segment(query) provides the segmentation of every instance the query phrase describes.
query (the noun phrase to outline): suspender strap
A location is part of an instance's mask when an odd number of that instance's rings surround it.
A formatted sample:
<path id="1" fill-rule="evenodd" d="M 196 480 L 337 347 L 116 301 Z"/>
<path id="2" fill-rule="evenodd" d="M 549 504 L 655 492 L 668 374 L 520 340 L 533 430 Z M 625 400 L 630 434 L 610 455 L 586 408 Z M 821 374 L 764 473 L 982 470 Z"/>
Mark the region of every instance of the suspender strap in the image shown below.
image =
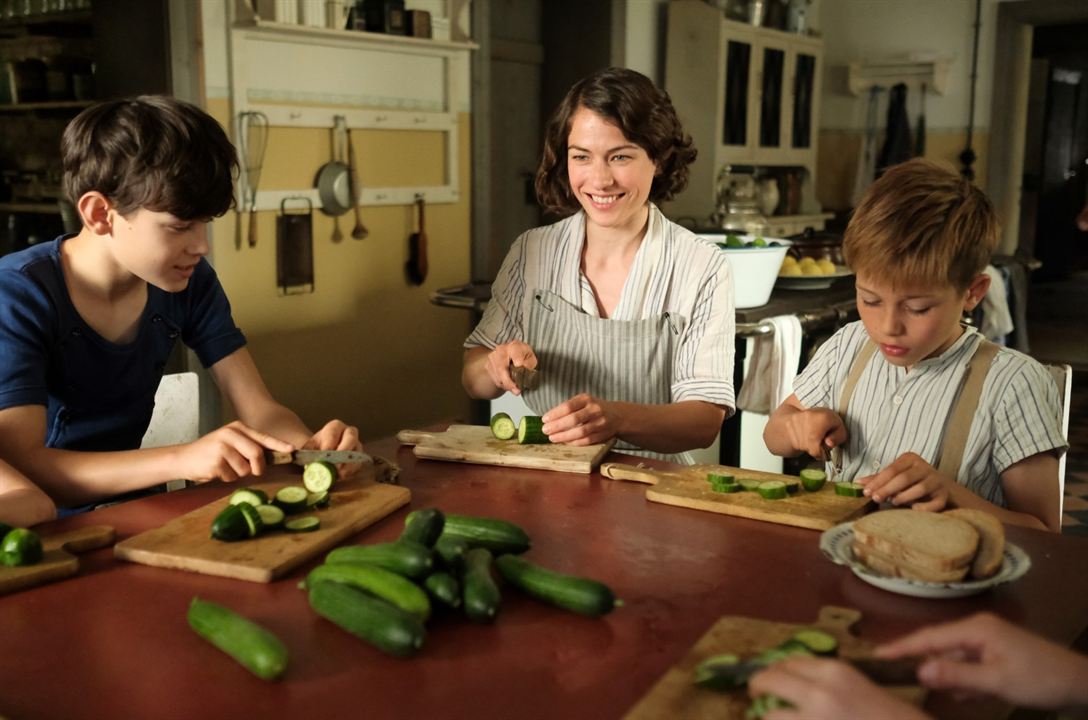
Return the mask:
<path id="1" fill-rule="evenodd" d="M 855 387 L 870 359 L 878 348 L 871 340 L 867 339 L 853 361 L 841 394 L 838 413 L 844 422 L 851 398 Z"/>
<path id="2" fill-rule="evenodd" d="M 940 473 L 957 480 L 970 429 L 980 398 L 984 382 L 993 360 L 1000 348 L 995 344 L 984 339 L 979 342 L 966 370 L 960 393 L 949 415 L 942 442 L 941 452 L 937 468 Z"/>

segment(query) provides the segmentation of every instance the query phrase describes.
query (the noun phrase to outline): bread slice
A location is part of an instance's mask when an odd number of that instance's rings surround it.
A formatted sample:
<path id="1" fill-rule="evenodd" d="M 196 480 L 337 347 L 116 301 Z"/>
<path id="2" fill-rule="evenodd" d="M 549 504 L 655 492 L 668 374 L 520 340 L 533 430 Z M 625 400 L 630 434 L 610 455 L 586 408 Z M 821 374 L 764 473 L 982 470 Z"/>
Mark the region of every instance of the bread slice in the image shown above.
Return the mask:
<path id="1" fill-rule="evenodd" d="M 862 517 L 853 523 L 854 538 L 857 543 L 877 552 L 881 556 L 915 569 L 940 575 L 971 566 L 979 545 L 979 533 L 966 521 L 943 514 L 907 509 L 893 509 L 873 513 Z"/>
<path id="2" fill-rule="evenodd" d="M 945 583 L 962 581 L 966 576 L 969 569 L 966 565 L 956 569 L 941 571 L 925 568 L 919 568 L 904 562 L 902 558 L 894 558 L 883 554 L 878 551 L 855 540 L 853 544 L 854 555 L 860 562 L 878 574 L 893 577 L 897 577 L 931 583 Z"/>
<path id="3" fill-rule="evenodd" d="M 1003 564 L 1004 559 L 1005 533 L 1003 525 L 996 517 L 984 511 L 967 508 L 958 508 L 941 513 L 968 522 L 980 534 L 980 545 L 970 569 L 971 578 L 981 579 L 991 577 L 999 571 Z"/>

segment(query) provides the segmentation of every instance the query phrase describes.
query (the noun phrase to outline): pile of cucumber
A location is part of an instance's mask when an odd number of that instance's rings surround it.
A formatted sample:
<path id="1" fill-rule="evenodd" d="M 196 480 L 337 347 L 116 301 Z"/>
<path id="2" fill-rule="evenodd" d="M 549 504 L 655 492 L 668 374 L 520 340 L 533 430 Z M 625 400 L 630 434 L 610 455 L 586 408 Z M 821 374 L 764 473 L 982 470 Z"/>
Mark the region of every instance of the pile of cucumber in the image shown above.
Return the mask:
<path id="1" fill-rule="evenodd" d="M 490 427 L 492 434 L 496 439 L 506 441 L 516 439 L 519 444 L 546 444 L 550 443 L 548 436 L 542 432 L 543 421 L 540 416 L 523 416 L 517 425 L 506 412 L 498 412 L 491 418 Z"/>
<path id="2" fill-rule="evenodd" d="M 0 564 L 11 567 L 28 566 L 40 562 L 43 556 L 43 549 L 40 536 L 32 530 L 25 528 L 16 528 L 0 522 Z"/>
<path id="3" fill-rule="evenodd" d="M 319 461 L 305 465 L 302 485 L 291 485 L 278 489 L 272 499 L 260 488 L 240 488 L 232 493 L 227 506 L 212 520 L 211 535 L 215 539 L 230 542 L 253 538 L 265 531 L 281 529 L 291 532 L 311 532 L 320 528 L 320 518 L 311 515 L 289 519 L 285 516 L 327 507 L 331 500 L 331 489 L 337 477 L 336 467 L 329 462 Z"/>
<path id="4" fill-rule="evenodd" d="M 340 547 L 327 554 L 324 564 L 315 568 L 299 586 L 308 591 L 311 608 L 344 630 L 395 657 L 408 657 L 419 651 L 426 638 L 425 626 L 435 606 L 463 612 L 470 621 L 483 624 L 494 622 L 501 608 L 502 594 L 498 578 L 532 596 L 561 608 L 592 617 L 603 615 L 619 605 L 610 588 L 594 580 L 557 573 L 532 563 L 519 556 L 530 548 L 531 540 L 521 527 L 500 519 L 446 514 L 433 507 L 409 513 L 403 534 L 394 542 Z"/>
<path id="5" fill-rule="evenodd" d="M 819 492 L 826 483 L 826 473 L 821 469 L 809 468 L 801 471 L 798 478 L 787 477 L 783 480 L 773 480 L 763 481 L 745 478 L 738 480 L 732 474 L 718 473 L 708 473 L 707 478 L 713 492 L 724 493 L 732 493 L 744 491 L 757 492 L 763 499 L 774 500 L 782 499 L 799 492 L 801 488 L 808 492 Z M 846 482 L 835 482 L 834 486 L 835 494 L 850 497 L 862 497 L 864 493 L 864 486 L 858 483 Z"/>
<path id="6" fill-rule="evenodd" d="M 749 678 L 758 671 L 793 655 L 820 656 L 834 656 L 838 649 L 838 640 L 831 634 L 818 628 L 803 628 L 794 633 L 785 642 L 744 660 L 733 654 L 716 655 L 703 660 L 696 668 L 693 681 L 696 686 L 719 692 L 729 692 L 746 688 Z M 774 695 L 760 695 L 753 699 L 744 716 L 750 720 L 757 720 L 772 710 L 782 708 L 793 708 L 791 704 Z"/>

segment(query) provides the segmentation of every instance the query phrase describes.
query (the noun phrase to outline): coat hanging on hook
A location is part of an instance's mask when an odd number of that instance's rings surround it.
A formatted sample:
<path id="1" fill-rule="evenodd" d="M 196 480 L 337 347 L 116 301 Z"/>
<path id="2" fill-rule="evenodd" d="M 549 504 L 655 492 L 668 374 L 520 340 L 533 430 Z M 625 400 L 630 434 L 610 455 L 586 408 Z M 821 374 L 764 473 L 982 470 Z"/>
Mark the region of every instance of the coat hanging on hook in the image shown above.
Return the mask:
<path id="1" fill-rule="evenodd" d="M 892 87 L 890 92 L 885 139 L 884 144 L 877 161 L 877 175 L 881 174 L 886 168 L 910 159 L 913 147 L 906 107 L 907 97 L 907 87 L 905 83 L 899 83 Z"/>
<path id="2" fill-rule="evenodd" d="M 914 156 L 921 157 L 925 155 L 926 135 L 925 105 L 926 101 L 927 86 L 924 80 L 921 84 L 919 93 L 920 107 L 915 137 L 914 152 Z"/>

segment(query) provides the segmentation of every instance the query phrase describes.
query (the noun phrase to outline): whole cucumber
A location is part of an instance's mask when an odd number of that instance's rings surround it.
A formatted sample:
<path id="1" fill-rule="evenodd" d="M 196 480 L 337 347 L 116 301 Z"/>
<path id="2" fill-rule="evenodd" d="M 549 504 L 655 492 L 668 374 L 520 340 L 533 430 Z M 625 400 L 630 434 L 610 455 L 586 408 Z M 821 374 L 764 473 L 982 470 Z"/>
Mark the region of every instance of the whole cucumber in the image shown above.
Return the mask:
<path id="1" fill-rule="evenodd" d="M 377 566 L 410 578 L 422 578 L 434 570 L 434 554 L 432 550 L 418 543 L 407 541 L 396 542 L 367 545 L 352 545 L 336 548 L 326 556 L 325 562 L 331 564 L 361 564 Z"/>
<path id="2" fill-rule="evenodd" d="M 309 603 L 316 612 L 344 630 L 369 643 L 386 653 L 398 657 L 407 657 L 416 653 L 422 646 L 426 635 L 424 627 L 417 617 L 407 613 L 387 602 L 347 585 L 326 581 L 317 581 L 309 590 Z"/>
<path id="3" fill-rule="evenodd" d="M 446 514 L 444 527 L 440 540 L 445 537 L 462 539 L 472 547 L 484 547 L 496 554 L 512 553 L 517 554 L 524 552 L 530 548 L 531 542 L 527 533 L 520 527 L 512 523 L 500 519 L 452 514 Z M 408 514 L 406 522 L 411 522 L 419 511 Z"/>
<path id="4" fill-rule="evenodd" d="M 316 567 L 307 576 L 304 585 L 308 588 L 321 581 L 330 581 L 348 585 L 370 593 L 417 617 L 424 622 L 431 616 L 431 605 L 426 593 L 416 584 L 403 576 L 379 567 L 360 564 L 348 564 L 327 564 Z"/>
<path id="5" fill-rule="evenodd" d="M 424 587 L 431 596 L 448 607 L 455 608 L 461 606 L 461 590 L 460 585 L 454 576 L 446 572 L 439 571 L 427 576 L 424 582 Z"/>
<path id="6" fill-rule="evenodd" d="M 501 594 L 491 572 L 492 558 L 491 552 L 485 548 L 473 548 L 466 553 L 462 584 L 462 599 L 466 615 L 474 622 L 483 623 L 493 622 L 499 611 L 501 603 Z"/>
<path id="7" fill-rule="evenodd" d="M 555 572 L 513 555 L 501 555 L 495 562 L 499 574 L 508 582 L 531 596 L 561 608 L 587 616 L 596 617 L 612 611 L 617 604 L 613 592 L 608 586 L 594 580 Z"/>
<path id="8" fill-rule="evenodd" d="M 411 519 L 406 521 L 406 526 L 399 538 L 400 541 L 412 541 L 427 547 L 432 547 L 442 533 L 445 520 L 444 514 L 436 508 L 427 508 L 412 513 Z"/>
<path id="9" fill-rule="evenodd" d="M 196 633 L 230 656 L 259 678 L 269 681 L 277 679 L 286 669 L 288 662 L 288 651 L 282 642 L 268 630 L 224 606 L 194 597 L 188 610 L 187 619 L 190 626 Z"/>

